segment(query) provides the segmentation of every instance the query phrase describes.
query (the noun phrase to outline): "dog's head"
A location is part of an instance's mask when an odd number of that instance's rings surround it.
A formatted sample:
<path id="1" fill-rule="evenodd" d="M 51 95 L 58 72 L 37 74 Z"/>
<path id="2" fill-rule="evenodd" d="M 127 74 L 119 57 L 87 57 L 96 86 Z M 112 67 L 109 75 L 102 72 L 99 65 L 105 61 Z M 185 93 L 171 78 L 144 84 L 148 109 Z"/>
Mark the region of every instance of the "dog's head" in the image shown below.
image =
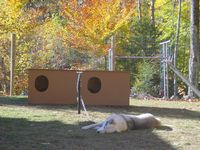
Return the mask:
<path id="1" fill-rule="evenodd" d="M 97 129 L 97 133 L 109 133 L 120 132 L 126 130 L 127 130 L 127 126 L 125 120 L 117 115 L 113 114 L 115 115 L 113 115 L 107 119 L 106 120 L 102 125 L 101 127 Z"/>

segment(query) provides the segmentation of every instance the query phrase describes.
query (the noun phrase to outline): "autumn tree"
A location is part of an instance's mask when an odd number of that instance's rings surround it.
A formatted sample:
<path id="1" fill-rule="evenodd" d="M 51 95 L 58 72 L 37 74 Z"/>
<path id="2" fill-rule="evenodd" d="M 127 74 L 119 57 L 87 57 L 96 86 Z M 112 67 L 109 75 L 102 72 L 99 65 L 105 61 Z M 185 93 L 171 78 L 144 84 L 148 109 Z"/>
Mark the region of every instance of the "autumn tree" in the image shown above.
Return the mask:
<path id="1" fill-rule="evenodd" d="M 11 61 L 10 58 L 10 40 L 9 38 L 11 33 L 15 33 L 17 36 L 16 64 L 15 71 L 16 76 L 15 77 L 15 93 L 18 94 L 23 90 L 27 89 L 27 68 L 30 68 L 32 64 L 31 63 L 31 58 L 32 52 L 31 55 L 29 49 L 30 51 L 31 46 L 34 42 L 30 41 L 30 36 L 33 32 L 35 28 L 41 25 L 41 22 L 38 21 L 38 17 L 39 17 L 43 14 L 43 10 L 39 9 L 27 9 L 26 4 L 30 1 L 26 0 L 1 0 L 0 3 L 0 43 L 1 43 L 0 50 L 0 66 L 1 82 L 2 80 L 0 87 L 4 92 L 4 93 L 8 93 L 9 82 L 9 65 Z"/>
<path id="2" fill-rule="evenodd" d="M 76 0 L 72 0 L 69 2 L 62 1 L 62 5 L 63 11 L 62 16 L 68 21 L 65 28 L 67 33 L 67 42 L 72 46 L 83 50 L 98 51 L 102 51 L 103 48 L 107 48 L 104 43 L 106 38 L 110 37 L 113 34 L 122 26 L 128 22 L 132 16 L 134 12 L 134 1 L 131 0 L 129 1 L 113 0 L 115 1 L 104 0 L 98 1 L 94 0 L 88 1 L 84 1 L 80 5 Z"/>
<path id="3" fill-rule="evenodd" d="M 189 68 L 189 81 L 198 88 L 199 74 L 200 60 L 199 39 L 199 0 L 191 0 L 191 14 L 190 18 L 191 22 L 190 29 L 190 51 Z M 191 89 L 189 87 L 188 92 L 188 96 L 192 98 L 193 97 L 195 97 L 195 95 Z"/>

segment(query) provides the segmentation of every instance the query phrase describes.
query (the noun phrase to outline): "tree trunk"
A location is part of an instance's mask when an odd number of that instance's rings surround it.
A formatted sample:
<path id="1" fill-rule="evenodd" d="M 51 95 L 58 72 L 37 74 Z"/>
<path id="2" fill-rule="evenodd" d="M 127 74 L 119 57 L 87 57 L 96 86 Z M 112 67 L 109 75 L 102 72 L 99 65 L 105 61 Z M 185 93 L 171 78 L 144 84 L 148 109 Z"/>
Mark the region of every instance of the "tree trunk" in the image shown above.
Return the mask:
<path id="1" fill-rule="evenodd" d="M 177 65 L 177 60 L 179 41 L 180 24 L 181 14 L 181 0 L 179 0 L 178 11 L 178 17 L 177 24 L 176 35 L 175 39 L 176 37 L 175 42 L 174 57 L 174 66 L 176 69 Z M 174 87 L 174 91 L 173 98 L 177 98 L 178 97 L 177 94 L 177 77 L 175 73 L 174 74 L 174 82 L 173 80 Z"/>
<path id="2" fill-rule="evenodd" d="M 154 3 L 155 5 L 155 0 L 151 0 L 150 7 L 151 13 L 150 17 L 151 31 L 151 42 L 152 46 L 151 44 L 152 48 L 152 51 L 155 52 L 156 48 L 156 38 L 154 37 L 156 37 L 155 34 L 156 34 L 155 31 L 156 31 L 155 28 L 155 10 Z"/>
<path id="3" fill-rule="evenodd" d="M 155 27 L 155 17 L 154 13 L 155 11 L 154 7 L 155 1 L 153 0 L 151 0 L 150 8 L 151 10 L 151 23 L 152 27 Z"/>
<path id="4" fill-rule="evenodd" d="M 172 0 L 172 30 L 174 33 L 174 27 L 175 29 L 174 24 L 174 16 L 175 4 L 175 0 Z"/>
<path id="5" fill-rule="evenodd" d="M 191 10 L 190 23 L 191 21 L 190 30 L 190 51 L 189 68 L 189 80 L 197 89 L 198 85 L 198 82 L 199 66 L 199 32 L 199 0 L 191 0 Z M 190 89 L 192 88 L 188 88 L 188 96 L 191 98 L 196 97 L 196 96 L 192 90 Z"/>
<path id="6" fill-rule="evenodd" d="M 141 4 L 140 0 L 138 0 L 138 17 L 140 21 L 142 16 L 141 13 Z"/>

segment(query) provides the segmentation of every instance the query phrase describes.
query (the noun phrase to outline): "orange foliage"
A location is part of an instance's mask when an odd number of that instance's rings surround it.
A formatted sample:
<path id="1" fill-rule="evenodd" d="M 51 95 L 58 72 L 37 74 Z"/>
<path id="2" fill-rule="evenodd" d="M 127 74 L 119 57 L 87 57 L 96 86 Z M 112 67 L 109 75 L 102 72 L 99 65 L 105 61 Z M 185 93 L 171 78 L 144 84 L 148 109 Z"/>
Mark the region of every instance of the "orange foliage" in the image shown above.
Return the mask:
<path id="1" fill-rule="evenodd" d="M 78 4 L 77 0 L 73 0 L 66 2 L 63 0 L 61 4 L 62 8 L 62 15 L 67 21 L 66 28 L 65 28 L 68 34 L 67 39 L 71 46 L 78 48 L 82 48 L 83 50 L 87 50 L 98 51 L 103 49 L 108 47 L 104 45 L 104 40 L 113 34 L 122 26 L 127 23 L 132 16 L 134 11 L 133 7 L 134 7 L 134 0 L 87 0 L 80 4 Z"/>

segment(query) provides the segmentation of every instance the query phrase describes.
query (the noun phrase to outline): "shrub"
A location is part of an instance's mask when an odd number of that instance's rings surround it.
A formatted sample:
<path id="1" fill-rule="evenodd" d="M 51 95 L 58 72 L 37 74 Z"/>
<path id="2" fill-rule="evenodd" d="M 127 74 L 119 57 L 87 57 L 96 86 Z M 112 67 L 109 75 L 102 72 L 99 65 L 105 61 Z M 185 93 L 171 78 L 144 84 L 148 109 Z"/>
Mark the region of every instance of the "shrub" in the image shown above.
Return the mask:
<path id="1" fill-rule="evenodd" d="M 144 61 L 138 65 L 138 72 L 136 81 L 134 85 L 135 87 L 135 92 L 138 93 L 144 93 L 149 94 L 153 96 L 158 96 L 159 94 L 160 81 L 159 72 L 158 66 L 149 62 L 149 63 Z"/>

